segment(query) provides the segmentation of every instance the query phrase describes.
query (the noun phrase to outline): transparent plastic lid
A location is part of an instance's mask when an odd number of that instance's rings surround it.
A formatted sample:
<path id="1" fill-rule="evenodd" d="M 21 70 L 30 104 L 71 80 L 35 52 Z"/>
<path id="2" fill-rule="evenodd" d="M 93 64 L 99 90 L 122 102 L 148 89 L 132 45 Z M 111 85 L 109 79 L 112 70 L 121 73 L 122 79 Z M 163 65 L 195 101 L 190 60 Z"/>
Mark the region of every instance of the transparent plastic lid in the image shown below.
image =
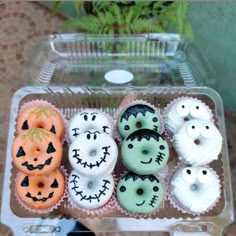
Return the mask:
<path id="1" fill-rule="evenodd" d="M 125 86 L 129 85 L 142 86 L 154 85 L 163 86 L 211 86 L 214 82 L 214 73 L 203 56 L 195 46 L 182 36 L 175 34 L 146 34 L 131 36 L 119 36 L 115 37 L 109 36 L 95 36 L 80 34 L 63 34 L 59 35 L 52 35 L 48 38 L 43 39 L 39 42 L 22 75 L 22 79 L 26 81 L 26 85 L 34 84 L 46 86 L 51 85 L 80 85 L 97 86 L 122 84 Z"/>

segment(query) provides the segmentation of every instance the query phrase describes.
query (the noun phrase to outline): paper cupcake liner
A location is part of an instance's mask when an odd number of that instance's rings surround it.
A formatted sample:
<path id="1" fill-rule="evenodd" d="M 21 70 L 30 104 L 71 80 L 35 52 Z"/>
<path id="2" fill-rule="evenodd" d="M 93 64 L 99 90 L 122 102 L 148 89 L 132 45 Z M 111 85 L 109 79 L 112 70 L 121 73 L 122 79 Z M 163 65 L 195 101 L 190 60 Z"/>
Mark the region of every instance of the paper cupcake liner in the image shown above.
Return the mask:
<path id="1" fill-rule="evenodd" d="M 181 96 L 172 100 L 164 107 L 162 112 L 163 122 L 164 135 L 168 138 L 171 139 L 173 135 L 169 133 L 166 127 L 166 117 L 168 112 L 172 105 L 179 101 L 183 99 L 189 99 L 187 98 L 194 99 L 197 101 L 201 101 L 206 107 L 209 113 L 211 118 L 210 117 L 210 122 L 215 123 L 216 121 L 216 117 L 214 117 L 213 113 L 209 106 L 201 100 L 201 99 L 189 96 Z"/>
<path id="2" fill-rule="evenodd" d="M 125 110 L 129 107 L 137 104 L 146 105 L 154 109 L 157 114 L 159 114 L 159 116 L 161 120 L 161 129 L 159 133 L 162 134 L 163 134 L 164 130 L 164 121 L 162 115 L 161 108 L 158 108 L 152 104 L 148 102 L 141 99 L 139 100 L 132 100 L 130 103 L 126 104 L 122 103 L 122 105 L 120 105 L 116 112 L 116 117 L 114 117 L 115 125 L 115 139 L 118 140 L 119 143 L 122 143 L 123 139 L 124 139 L 120 134 L 118 130 L 118 119 L 120 115 Z"/>
<path id="3" fill-rule="evenodd" d="M 146 214 L 144 213 L 133 213 L 129 212 L 122 207 L 117 198 L 117 197 L 115 197 L 114 206 L 114 208 L 124 216 L 131 218 L 140 219 L 145 219 L 152 218 L 158 213 L 161 208 L 164 208 L 164 205 L 167 199 L 167 187 L 166 182 L 163 177 L 158 175 L 153 175 L 156 176 L 163 186 L 164 190 L 164 195 L 163 199 L 161 203 L 157 209 L 151 212 Z M 118 186 L 119 179 L 123 176 L 129 172 L 130 171 L 125 171 L 124 173 L 119 176 L 117 184 Z M 116 196 L 116 194 L 114 195 Z"/>
<path id="4" fill-rule="evenodd" d="M 95 217 L 99 218 L 99 215 L 102 215 L 111 208 L 113 208 L 114 203 L 115 199 L 115 194 L 117 186 L 117 178 L 114 172 L 112 174 L 114 181 L 114 189 L 112 195 L 108 201 L 102 206 L 97 208 L 89 209 L 82 208 L 77 205 L 70 196 L 69 192 L 68 191 L 67 193 L 67 208 L 78 211 L 79 212 L 83 213 L 83 215 L 86 215 L 82 218 L 88 218 L 92 216 Z M 68 190 L 68 188 L 67 187 L 67 192 Z"/>
<path id="5" fill-rule="evenodd" d="M 64 191 L 62 195 L 58 201 L 55 205 L 48 208 L 42 209 L 35 209 L 25 204 L 20 198 L 17 193 L 15 183 L 14 184 L 14 194 L 17 201 L 21 207 L 29 212 L 33 213 L 42 214 L 46 214 L 52 212 L 52 211 L 57 209 L 60 205 L 61 206 L 64 201 L 67 197 L 68 190 L 67 192 L 67 190 L 68 174 L 66 170 L 63 166 L 58 167 L 64 176 L 65 186 Z M 16 175 L 15 181 L 17 179 L 19 172 Z"/>
<path id="6" fill-rule="evenodd" d="M 67 138 L 67 121 L 64 115 L 56 106 L 49 102 L 45 100 L 38 99 L 27 102 L 25 103 L 20 107 L 16 121 L 16 125 L 17 124 L 17 120 L 21 113 L 27 109 L 30 109 L 31 107 L 38 106 L 46 106 L 50 107 L 50 108 L 55 110 L 60 116 L 63 122 L 64 129 L 64 133 L 62 138 L 59 139 L 62 141 L 63 144 L 66 140 Z"/>
<path id="7" fill-rule="evenodd" d="M 86 109 L 87 110 L 88 110 L 100 113 L 104 115 L 109 121 L 112 127 L 112 133 L 111 135 L 114 139 L 115 137 L 115 122 L 111 116 L 107 113 L 102 110 L 95 108 L 88 108 L 84 107 L 86 108 L 78 108 L 74 115 L 66 122 L 66 128 L 67 132 L 66 136 L 66 140 L 68 144 L 72 143 L 72 142 L 69 137 L 69 128 L 71 120 L 73 117 L 75 115 L 81 112 Z"/>
<path id="8" fill-rule="evenodd" d="M 172 168 L 172 171 L 170 171 L 169 176 L 167 180 L 167 187 L 168 185 L 167 192 L 167 198 L 170 203 L 171 206 L 176 209 L 180 212 L 189 214 L 193 216 L 194 217 L 198 216 L 203 215 L 209 212 L 216 206 L 220 199 L 222 194 L 222 187 L 221 182 L 218 175 L 215 170 L 214 170 L 210 167 L 208 165 L 200 166 L 203 168 L 209 169 L 214 175 L 218 177 L 219 183 L 219 187 L 220 193 L 215 202 L 204 211 L 200 212 L 194 212 L 187 209 L 182 206 L 181 205 L 181 204 L 177 202 L 170 192 L 170 185 L 172 178 L 177 170 L 184 167 L 192 167 L 181 162 L 178 162 L 175 167 Z"/>

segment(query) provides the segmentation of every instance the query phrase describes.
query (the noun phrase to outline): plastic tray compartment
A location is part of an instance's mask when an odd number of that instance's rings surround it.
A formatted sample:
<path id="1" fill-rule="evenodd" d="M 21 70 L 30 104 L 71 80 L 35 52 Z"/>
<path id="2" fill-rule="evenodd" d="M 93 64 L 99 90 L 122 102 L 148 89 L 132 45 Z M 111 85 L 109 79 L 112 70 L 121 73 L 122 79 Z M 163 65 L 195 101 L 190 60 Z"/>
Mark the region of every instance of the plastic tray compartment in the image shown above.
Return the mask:
<path id="1" fill-rule="evenodd" d="M 166 86 L 138 87 L 133 86 L 125 88 L 122 86 L 91 87 L 83 86 L 51 86 L 47 87 L 37 86 L 22 87 L 15 94 L 12 101 L 6 160 L 6 167 L 5 172 L 2 210 L 1 214 L 2 222 L 10 226 L 16 235 L 26 235 L 30 233 L 48 232 L 48 235 L 66 235 L 70 231 L 68 225 L 76 219 L 92 224 L 96 223 L 96 227 L 92 229 L 98 232 L 129 231 L 165 231 L 174 234 L 181 232 L 190 232 L 192 236 L 196 232 L 204 232 L 213 235 L 221 235 L 223 228 L 233 220 L 233 215 L 232 196 L 229 165 L 229 159 L 228 157 L 223 108 L 221 99 L 217 93 L 212 89 L 200 87 L 164 87 Z M 85 216 L 79 212 L 70 213 L 64 203 L 58 210 L 46 215 L 31 214 L 20 207 L 15 200 L 13 182 L 16 170 L 11 161 L 11 146 L 14 138 L 15 130 L 15 122 L 17 115 L 19 109 L 23 103 L 36 99 L 44 99 L 50 101 L 62 111 L 68 120 L 79 109 L 86 107 L 101 109 L 113 116 L 120 103 L 125 96 L 131 93 L 136 94 L 138 99 L 142 99 L 162 108 L 173 99 L 180 96 L 188 96 L 197 97 L 209 105 L 217 119 L 217 125 L 223 137 L 224 141 L 220 159 L 209 164 L 217 173 L 220 177 L 222 188 L 222 194 L 220 200 L 211 211 L 197 217 L 181 213 L 172 208 L 168 200 L 165 201 L 159 212 L 155 213 L 151 218 L 145 219 L 135 219 L 124 215 L 116 211 L 109 211 L 97 218 Z M 69 172 L 71 168 L 67 160 L 67 144 L 65 144 L 63 163 Z M 124 167 L 117 166 L 115 169 L 117 176 L 124 171 Z M 66 219 L 62 217 L 66 215 Z"/>

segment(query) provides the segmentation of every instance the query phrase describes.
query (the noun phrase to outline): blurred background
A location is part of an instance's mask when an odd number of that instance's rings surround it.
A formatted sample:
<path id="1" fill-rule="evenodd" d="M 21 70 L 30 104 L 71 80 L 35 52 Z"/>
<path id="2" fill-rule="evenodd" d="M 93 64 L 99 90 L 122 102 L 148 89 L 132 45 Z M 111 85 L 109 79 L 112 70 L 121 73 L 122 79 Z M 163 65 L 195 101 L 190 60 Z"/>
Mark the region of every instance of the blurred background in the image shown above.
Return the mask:
<path id="1" fill-rule="evenodd" d="M 218 91 L 223 99 L 225 110 L 229 149 L 232 172 L 233 186 L 235 186 L 236 176 L 236 167 L 235 163 L 236 154 L 234 145 L 236 138 L 236 95 L 235 91 L 236 85 L 236 68 L 235 64 L 236 52 L 236 29 L 235 25 L 236 17 L 236 2 L 216 2 L 212 1 L 206 2 L 197 1 L 193 2 L 184 2 L 178 5 L 172 2 L 167 2 L 150 6 L 148 1 L 145 7 L 145 14 L 141 15 L 142 23 L 137 26 L 135 24 L 134 19 L 138 11 L 138 6 L 134 11 L 130 13 L 135 4 L 131 2 L 126 3 L 122 1 L 123 6 L 121 6 L 129 12 L 124 20 L 129 27 L 121 30 L 108 16 L 101 15 L 100 18 L 98 13 L 101 9 L 99 5 L 93 5 L 89 2 L 50 2 L 0 2 L 0 126 L 2 130 L 8 126 L 10 99 L 14 92 L 23 85 L 19 78 L 19 74 L 26 63 L 34 48 L 39 39 L 54 33 L 69 32 L 89 32 L 96 29 L 95 25 L 98 23 L 101 25 L 100 32 L 114 34 L 138 33 L 147 31 L 162 32 L 175 32 L 183 34 L 198 47 L 209 63 L 212 68 L 215 72 L 215 83 L 211 86 Z M 0 131 L 0 148 L 1 152 L 0 171 L 2 177 L 4 169 L 5 150 L 7 133 Z M 225 235 L 236 235 L 236 227 L 234 223 L 225 231 Z M 110 4 L 101 6 L 104 8 L 107 7 L 116 14 L 121 17 L 121 23 L 123 23 L 122 14 L 114 7 L 110 9 Z M 10 231 L 1 225 L 2 235 L 10 235 Z M 104 20 L 107 20 L 113 27 L 103 28 Z M 146 19 L 153 21 L 153 26 L 147 26 L 151 24 Z M 92 21 L 91 15 L 96 16 Z"/>

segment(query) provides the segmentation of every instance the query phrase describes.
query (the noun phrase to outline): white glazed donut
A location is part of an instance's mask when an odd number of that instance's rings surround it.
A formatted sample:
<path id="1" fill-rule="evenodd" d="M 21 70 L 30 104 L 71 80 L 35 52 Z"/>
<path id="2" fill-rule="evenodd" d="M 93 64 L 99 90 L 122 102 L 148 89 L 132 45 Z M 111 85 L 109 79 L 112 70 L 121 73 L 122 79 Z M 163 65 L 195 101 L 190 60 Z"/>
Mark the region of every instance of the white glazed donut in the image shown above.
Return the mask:
<path id="1" fill-rule="evenodd" d="M 198 119 L 192 119 L 192 120 L 185 122 L 179 129 L 172 139 L 173 145 L 178 155 L 180 160 L 187 164 L 194 166 L 198 166 L 208 164 L 214 160 L 217 160 L 222 148 L 222 144 L 223 140 L 221 135 L 219 131 L 213 123 L 204 120 Z"/>
<path id="2" fill-rule="evenodd" d="M 91 130 L 80 135 L 73 141 L 69 147 L 69 160 L 73 168 L 83 175 L 88 176 L 98 176 L 103 175 L 110 174 L 113 170 L 117 161 L 118 153 L 118 148 L 116 143 L 112 137 L 108 134 L 99 131 Z"/>
<path id="3" fill-rule="evenodd" d="M 181 98 L 173 101 L 167 108 L 166 114 L 164 115 L 165 119 L 165 127 L 169 134 L 171 135 L 175 134 L 178 129 L 187 121 L 193 119 L 199 118 L 207 121 L 211 121 L 213 117 L 213 115 L 211 111 L 207 105 L 200 100 L 196 98 L 188 98 L 184 97 L 186 98 Z"/>
<path id="4" fill-rule="evenodd" d="M 79 114 L 74 115 L 70 121 L 68 131 L 70 141 L 72 141 L 80 134 L 84 133 L 85 131 L 92 130 L 96 130 L 104 132 L 111 135 L 113 134 L 113 125 L 111 121 L 112 120 L 108 118 L 108 115 L 105 115 L 102 111 L 91 109 L 85 109 L 78 113 Z"/>
<path id="5" fill-rule="evenodd" d="M 112 174 L 107 175 L 99 177 L 86 177 L 80 174 L 74 170 L 73 169 L 69 177 L 68 184 L 68 189 L 69 195 L 72 201 L 76 205 L 81 208 L 88 209 L 93 209 L 98 208 L 104 205 L 108 202 L 112 195 L 114 190 L 114 179 L 112 175 Z"/>
<path id="6" fill-rule="evenodd" d="M 220 184 L 218 176 L 210 169 L 205 167 L 182 167 L 176 171 L 171 180 L 170 185 L 170 194 L 175 203 L 183 209 L 189 212 L 197 213 L 201 213 L 207 210 L 215 204 L 217 200 L 220 196 Z"/>

